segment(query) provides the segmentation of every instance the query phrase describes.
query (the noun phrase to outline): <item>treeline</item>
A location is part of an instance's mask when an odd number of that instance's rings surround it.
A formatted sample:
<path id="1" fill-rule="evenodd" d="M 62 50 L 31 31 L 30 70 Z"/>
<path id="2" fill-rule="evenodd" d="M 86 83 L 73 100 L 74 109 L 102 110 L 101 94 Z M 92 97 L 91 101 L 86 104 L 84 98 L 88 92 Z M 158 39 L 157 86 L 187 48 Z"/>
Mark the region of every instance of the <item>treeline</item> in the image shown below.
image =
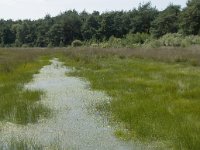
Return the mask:
<path id="1" fill-rule="evenodd" d="M 99 42 L 108 41 L 112 37 L 119 38 L 123 38 L 132 35 L 130 34 L 136 35 L 139 33 L 148 35 L 156 39 L 161 37 L 166 34 L 171 33 L 178 33 L 182 35 L 200 35 L 200 0 L 189 0 L 187 3 L 187 7 L 182 10 L 180 6 L 171 4 L 163 11 L 159 11 L 154 7 L 152 7 L 150 2 L 141 5 L 136 9 L 129 11 L 117 11 L 107 12 L 100 14 L 97 10 L 90 14 L 84 11 L 80 13 L 74 10 L 67 11 L 55 17 L 51 17 L 50 15 L 46 15 L 44 19 L 34 20 L 35 21 L 27 20 L 19 20 L 15 21 L 11 20 L 0 20 L 0 46 L 3 47 L 59 47 L 57 46 L 63 47 L 71 44 L 74 40 L 89 41 L 94 41 Z M 140 41 L 141 43 L 146 41 Z"/>

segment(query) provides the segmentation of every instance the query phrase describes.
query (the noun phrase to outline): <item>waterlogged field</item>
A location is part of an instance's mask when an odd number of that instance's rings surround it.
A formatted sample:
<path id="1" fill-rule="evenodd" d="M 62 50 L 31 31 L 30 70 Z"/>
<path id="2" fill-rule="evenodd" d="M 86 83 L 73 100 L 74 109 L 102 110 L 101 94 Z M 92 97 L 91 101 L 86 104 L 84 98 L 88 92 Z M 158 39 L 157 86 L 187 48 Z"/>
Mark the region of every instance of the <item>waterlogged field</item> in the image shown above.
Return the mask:
<path id="1" fill-rule="evenodd" d="M 152 50 L 148 51 L 144 50 L 132 52 L 129 50 L 120 50 L 116 52 L 113 50 L 88 50 L 80 49 L 65 52 L 65 57 L 63 58 L 67 66 L 74 66 L 78 70 L 70 74 L 73 76 L 78 76 L 88 78 L 94 89 L 106 91 L 112 99 L 111 103 L 106 103 L 96 106 L 99 110 L 110 113 L 114 122 L 123 122 L 124 127 L 129 130 L 116 130 L 115 135 L 123 139 L 138 139 L 141 141 L 149 142 L 151 143 L 157 141 L 167 146 L 167 148 L 178 149 L 200 149 L 200 74 L 200 69 L 198 66 L 199 50 L 192 49 L 190 53 L 188 50 L 183 49 L 181 54 L 180 49 L 166 49 L 156 53 L 158 50 Z M 154 60 L 163 60 L 163 62 Z M 134 57 L 136 56 L 140 59 Z"/>
<path id="2" fill-rule="evenodd" d="M 103 149 L 110 145 L 109 149 L 142 149 L 200 149 L 200 69 L 199 64 L 200 52 L 198 48 L 188 49 L 141 49 L 137 50 L 125 49 L 82 49 L 62 49 L 58 50 L 42 49 L 28 49 L 20 50 L 6 49 L 0 50 L 0 132 L 0 139 L 3 141 L 6 137 L 11 139 L 3 149 L 66 149 L 66 147 L 73 149 L 88 149 L 87 145 L 92 145 L 94 149 L 99 144 L 99 137 L 91 138 L 94 134 L 101 136 L 104 146 L 98 146 L 99 149 Z M 68 71 L 57 78 L 54 73 L 59 72 L 58 69 L 64 69 L 59 64 L 55 64 L 52 71 L 51 66 L 47 71 L 49 74 L 44 73 L 42 79 L 39 71 L 42 67 L 50 64 L 49 60 L 56 57 L 67 66 L 71 67 L 73 71 Z M 34 81 L 41 81 L 34 85 L 39 88 L 25 88 L 28 83 L 34 83 Z M 61 96 L 56 103 L 52 97 L 54 95 Z M 99 97 L 98 91 L 103 91 L 104 94 Z M 62 104 L 62 109 L 58 109 L 59 104 Z M 90 84 L 84 81 L 83 78 L 88 80 Z M 97 134 L 100 130 L 103 134 Z M 98 121 L 97 125 L 95 122 L 96 118 Z M 84 77 L 80 79 L 76 77 Z"/>
<path id="3" fill-rule="evenodd" d="M 35 105 L 33 104 L 40 100 L 40 96 L 44 93 L 38 90 L 34 91 L 27 90 L 23 88 L 24 84 L 28 82 L 32 79 L 32 75 L 38 72 L 39 69 L 44 65 L 49 63 L 48 58 L 44 57 L 44 52 L 35 51 L 17 50 L 13 50 L 0 50 L 0 121 L 4 121 L 19 124 L 24 124 L 33 123 L 37 122 L 40 117 L 44 117 L 48 115 L 49 110 L 41 105 Z"/>
<path id="4" fill-rule="evenodd" d="M 43 67 L 38 74 L 36 74 L 31 82 L 25 85 L 26 88 L 32 90 L 41 90 L 45 92 L 45 96 L 41 98 L 41 103 L 45 106 L 51 109 L 53 116 L 47 119 L 40 120 L 37 124 L 29 124 L 25 126 L 19 126 L 12 124 L 7 124 L 2 128 L 1 135 L 3 137 L 0 141 L 0 145 L 4 145 L 2 146 L 12 148 L 14 146 L 9 143 L 14 139 L 17 147 L 20 141 L 24 141 L 25 145 L 29 140 L 34 144 L 28 144 L 24 149 L 28 146 L 28 149 L 35 149 L 35 147 L 41 147 L 41 149 L 82 149 L 86 150 L 101 149 L 128 149 L 141 149 L 141 147 L 137 144 L 132 145 L 122 141 L 118 140 L 113 136 L 112 132 L 112 128 L 109 127 L 106 121 L 99 115 L 94 112 L 89 113 L 87 108 L 92 111 L 94 111 L 94 107 L 92 106 L 103 101 L 109 101 L 109 97 L 107 97 L 105 93 L 90 90 L 87 82 L 78 78 L 72 77 L 68 77 L 64 74 L 71 71 L 71 69 L 64 67 L 61 62 L 58 61 L 58 59 L 52 59 L 51 64 Z"/>

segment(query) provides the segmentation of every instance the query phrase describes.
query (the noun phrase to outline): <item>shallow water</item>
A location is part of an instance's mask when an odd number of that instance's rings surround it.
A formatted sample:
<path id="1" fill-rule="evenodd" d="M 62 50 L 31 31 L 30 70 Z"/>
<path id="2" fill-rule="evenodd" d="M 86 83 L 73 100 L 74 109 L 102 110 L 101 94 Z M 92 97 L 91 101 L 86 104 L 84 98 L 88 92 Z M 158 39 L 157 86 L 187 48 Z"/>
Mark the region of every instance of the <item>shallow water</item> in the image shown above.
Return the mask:
<path id="1" fill-rule="evenodd" d="M 23 141 L 29 141 L 32 145 L 27 149 L 34 149 L 34 145 L 38 145 L 44 149 L 72 149 L 79 150 L 77 149 L 86 150 L 118 150 L 141 149 L 145 149 L 139 144 L 133 143 L 129 143 L 120 140 L 116 138 L 113 134 L 113 129 L 108 124 L 106 118 L 99 115 L 93 111 L 88 111 L 88 108 L 92 109 L 96 103 L 99 103 L 105 101 L 109 101 L 109 97 L 102 92 L 90 90 L 89 83 L 79 78 L 66 76 L 66 73 L 71 71 L 71 69 L 63 66 L 57 59 L 53 59 L 51 65 L 45 66 L 41 69 L 39 74 L 34 75 L 33 81 L 24 87 L 33 90 L 43 90 L 46 94 L 42 98 L 41 103 L 48 107 L 52 109 L 54 115 L 50 118 L 41 120 L 38 124 L 29 124 L 25 126 L 8 123 L 0 123 L 0 148 L 9 149 L 11 141 L 13 140 L 18 142 Z"/>

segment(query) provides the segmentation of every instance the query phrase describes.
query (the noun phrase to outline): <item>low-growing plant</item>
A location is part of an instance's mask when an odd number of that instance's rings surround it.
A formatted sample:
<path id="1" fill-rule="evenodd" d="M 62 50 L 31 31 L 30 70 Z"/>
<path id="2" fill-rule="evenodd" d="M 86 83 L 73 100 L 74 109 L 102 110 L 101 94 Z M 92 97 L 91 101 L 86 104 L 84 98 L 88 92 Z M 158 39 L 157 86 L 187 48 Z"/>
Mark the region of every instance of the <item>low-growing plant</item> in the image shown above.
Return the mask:
<path id="1" fill-rule="evenodd" d="M 83 45 L 82 41 L 78 40 L 74 40 L 71 45 L 73 46 L 71 47 L 79 47 Z"/>

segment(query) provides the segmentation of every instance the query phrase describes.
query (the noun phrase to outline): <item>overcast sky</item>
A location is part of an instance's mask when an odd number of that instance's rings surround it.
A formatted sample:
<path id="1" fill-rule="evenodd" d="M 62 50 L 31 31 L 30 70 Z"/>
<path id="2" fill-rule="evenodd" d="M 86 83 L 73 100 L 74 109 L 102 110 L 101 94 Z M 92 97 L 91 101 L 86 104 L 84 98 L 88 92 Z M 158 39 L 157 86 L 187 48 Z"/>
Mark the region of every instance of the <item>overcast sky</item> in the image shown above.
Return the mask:
<path id="1" fill-rule="evenodd" d="M 187 0 L 0 0 L 0 18 L 3 19 L 15 19 L 13 20 L 22 19 L 35 19 L 42 18 L 47 14 L 51 14 L 49 15 L 54 16 L 60 14 L 60 13 L 70 9 L 75 9 L 80 12 L 81 11 L 85 9 L 86 11 L 91 12 L 94 10 L 97 10 L 101 12 L 105 11 L 116 10 L 129 10 L 133 8 L 138 8 L 136 7 L 140 4 L 138 3 L 144 3 L 150 1 L 151 1 L 152 5 L 152 6 L 156 6 L 159 10 L 166 8 L 172 1 L 174 5 L 175 4 L 182 5 L 180 6 L 185 7 Z"/>

